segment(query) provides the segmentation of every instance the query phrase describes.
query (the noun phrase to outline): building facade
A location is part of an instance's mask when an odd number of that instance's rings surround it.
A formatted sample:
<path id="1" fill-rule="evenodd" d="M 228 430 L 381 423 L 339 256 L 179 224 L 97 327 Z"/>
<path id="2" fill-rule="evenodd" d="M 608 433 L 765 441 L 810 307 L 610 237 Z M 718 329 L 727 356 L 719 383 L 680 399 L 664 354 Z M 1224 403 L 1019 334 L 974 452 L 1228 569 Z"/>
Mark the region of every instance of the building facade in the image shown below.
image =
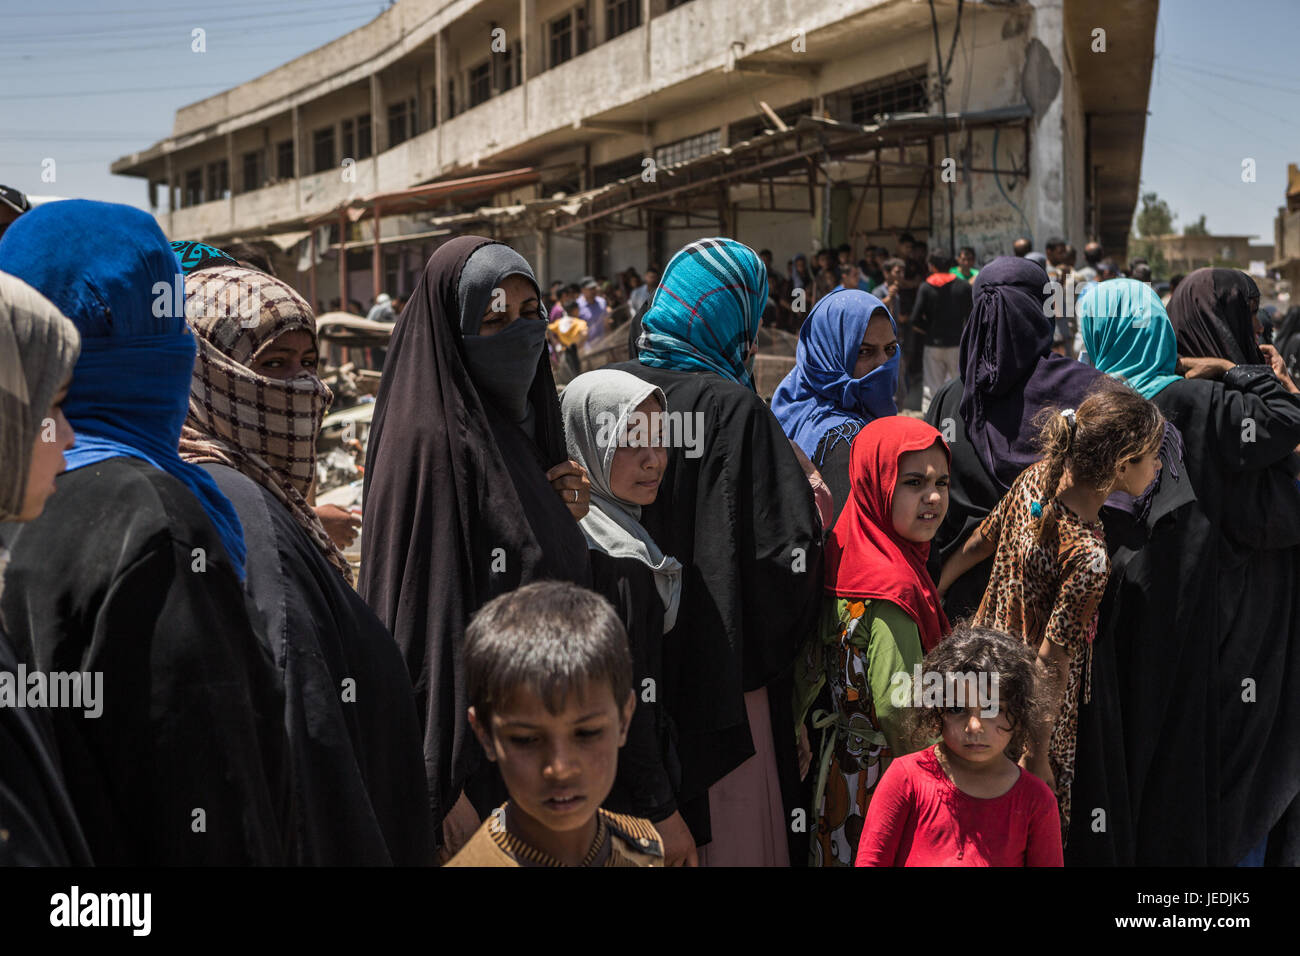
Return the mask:
<path id="1" fill-rule="evenodd" d="M 507 239 L 532 261 L 542 281 L 644 267 L 700 235 L 726 234 L 774 252 L 776 263 L 827 244 L 894 246 L 897 233 L 907 230 L 937 248 L 973 245 L 981 259 L 1007 250 L 1015 237 L 1063 236 L 1080 248 L 1091 237 L 1122 253 L 1136 200 L 1157 10 L 1156 0 L 939 0 L 932 4 L 909 0 L 401 0 L 370 23 L 261 77 L 177 111 L 171 136 L 113 163 L 113 172 L 148 179 L 154 212 L 170 238 L 257 242 L 317 305 L 368 306 L 376 293 L 407 294 L 435 245 L 454 232 L 478 232 Z"/>

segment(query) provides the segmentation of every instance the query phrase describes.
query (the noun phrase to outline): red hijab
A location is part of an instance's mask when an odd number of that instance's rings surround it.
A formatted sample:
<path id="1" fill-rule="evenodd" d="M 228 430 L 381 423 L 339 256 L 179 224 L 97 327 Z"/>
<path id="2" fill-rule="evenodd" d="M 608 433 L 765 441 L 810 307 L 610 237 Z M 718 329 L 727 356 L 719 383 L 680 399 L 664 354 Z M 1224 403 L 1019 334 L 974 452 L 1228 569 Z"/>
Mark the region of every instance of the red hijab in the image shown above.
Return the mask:
<path id="1" fill-rule="evenodd" d="M 930 546 L 902 538 L 892 526 L 892 504 L 902 454 L 924 450 L 938 443 L 950 459 L 949 449 L 936 429 L 920 420 L 904 416 L 877 418 L 862 428 L 852 443 L 850 458 L 851 495 L 835 526 L 826 549 L 825 589 L 838 597 L 885 599 L 901 607 L 917 624 L 923 648 L 928 653 L 951 629 L 926 565 Z"/>

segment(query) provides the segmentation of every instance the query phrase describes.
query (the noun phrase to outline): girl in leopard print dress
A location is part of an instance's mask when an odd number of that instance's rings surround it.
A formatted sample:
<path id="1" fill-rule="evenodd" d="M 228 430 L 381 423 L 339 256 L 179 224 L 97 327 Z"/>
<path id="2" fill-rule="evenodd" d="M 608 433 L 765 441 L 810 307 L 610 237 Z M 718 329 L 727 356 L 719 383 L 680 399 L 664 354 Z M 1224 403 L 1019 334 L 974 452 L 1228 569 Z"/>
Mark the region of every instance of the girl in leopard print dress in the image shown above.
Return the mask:
<path id="1" fill-rule="evenodd" d="M 1110 567 L 1099 511 L 1107 496 L 1118 490 L 1138 497 L 1156 478 L 1165 420 L 1156 406 L 1123 383 L 1102 379 L 1090 389 L 1078 409 L 1046 409 L 1037 421 L 1044 458 L 1026 469 L 966 543 L 944 565 L 938 587 L 941 594 L 970 567 L 994 555 L 993 573 L 972 624 L 1018 634 L 1037 652 L 1049 690 L 1051 725 L 1029 741 L 1019 762 L 1053 787 L 1060 805 L 1063 841 L 1068 832 L 1079 701 L 1090 697 L 1091 646 Z"/>

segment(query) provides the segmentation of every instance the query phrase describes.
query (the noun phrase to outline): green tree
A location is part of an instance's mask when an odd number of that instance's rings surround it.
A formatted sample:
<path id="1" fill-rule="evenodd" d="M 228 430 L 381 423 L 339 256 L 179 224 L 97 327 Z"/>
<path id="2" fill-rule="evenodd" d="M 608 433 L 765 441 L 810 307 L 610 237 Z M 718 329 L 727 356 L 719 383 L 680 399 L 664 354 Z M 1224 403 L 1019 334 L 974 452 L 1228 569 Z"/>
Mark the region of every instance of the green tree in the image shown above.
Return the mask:
<path id="1" fill-rule="evenodd" d="M 1183 231 L 1183 235 L 1188 236 L 1195 236 L 1208 235 L 1208 229 L 1206 225 L 1206 217 L 1203 213 L 1196 222 L 1190 223 L 1185 226 Z"/>
<path id="2" fill-rule="evenodd" d="M 1135 229 L 1137 235 L 1143 238 L 1173 233 L 1173 216 L 1166 202 L 1158 198 L 1155 191 L 1141 194 L 1141 207 L 1136 216 Z"/>

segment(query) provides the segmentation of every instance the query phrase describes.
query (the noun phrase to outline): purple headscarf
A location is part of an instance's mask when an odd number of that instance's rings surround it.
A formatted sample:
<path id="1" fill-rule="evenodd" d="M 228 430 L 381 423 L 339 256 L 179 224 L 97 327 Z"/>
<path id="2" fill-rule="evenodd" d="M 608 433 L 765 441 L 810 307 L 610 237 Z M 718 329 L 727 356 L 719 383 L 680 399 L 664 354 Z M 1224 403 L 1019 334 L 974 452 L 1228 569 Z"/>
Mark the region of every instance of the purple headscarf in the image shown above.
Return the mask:
<path id="1" fill-rule="evenodd" d="M 1079 405 L 1090 386 L 1103 375 L 1094 368 L 1050 352 L 1056 326 L 1044 309 L 1046 276 L 1041 267 L 1020 257 L 999 256 L 980 271 L 973 284 L 973 308 L 959 343 L 963 388 L 960 410 L 968 435 L 986 469 L 1005 492 L 1024 469 L 1041 457 L 1035 446 L 1036 433 L 1031 423 L 1042 407 Z"/>

